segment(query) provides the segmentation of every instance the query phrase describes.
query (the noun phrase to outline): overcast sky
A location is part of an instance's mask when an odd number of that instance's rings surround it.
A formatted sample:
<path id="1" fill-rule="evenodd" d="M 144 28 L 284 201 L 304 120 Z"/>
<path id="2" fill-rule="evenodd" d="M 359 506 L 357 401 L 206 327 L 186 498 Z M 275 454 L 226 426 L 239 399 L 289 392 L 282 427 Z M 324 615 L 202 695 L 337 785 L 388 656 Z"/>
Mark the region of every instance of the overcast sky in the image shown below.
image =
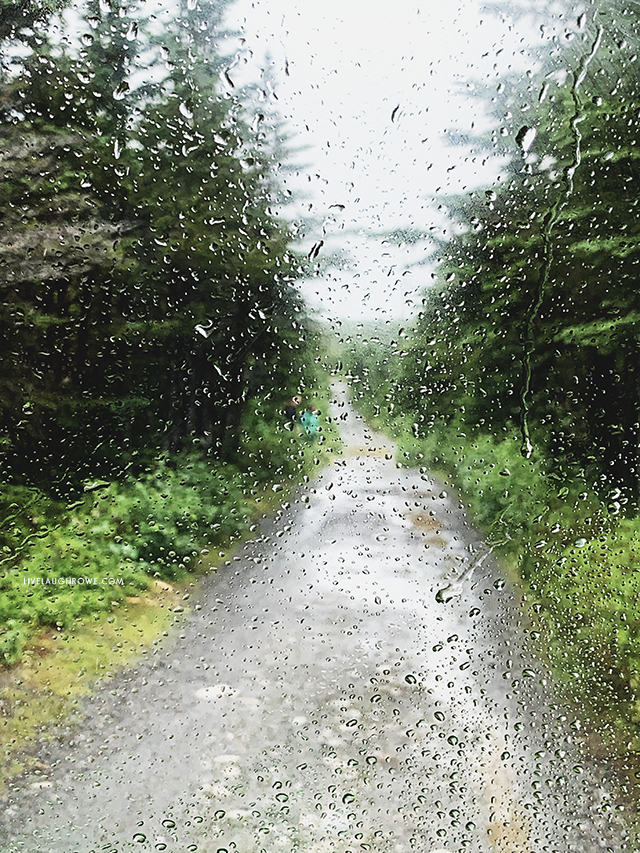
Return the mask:
<path id="1" fill-rule="evenodd" d="M 442 229 L 444 223 L 437 209 L 439 194 L 491 184 L 500 166 L 496 160 L 485 162 L 462 148 L 446 146 L 446 131 L 467 134 L 484 126 L 478 100 L 470 96 L 476 86 L 498 87 L 501 73 L 510 67 L 524 74 L 530 66 L 525 45 L 534 38 L 530 28 L 524 37 L 508 18 L 483 13 L 477 0 L 431 0 L 427 4 L 406 0 L 324 0 L 240 0 L 233 6 L 228 22 L 243 32 L 237 62 L 229 74 L 257 76 L 268 67 L 269 97 L 298 144 L 308 148 L 297 157 L 306 167 L 291 179 L 292 188 L 304 190 L 318 220 L 317 233 L 309 234 L 308 248 L 324 239 L 323 253 L 340 246 L 354 258 L 352 268 L 305 283 L 302 290 L 309 304 L 332 316 L 359 318 L 405 316 L 412 310 L 416 295 L 429 280 L 429 268 L 413 266 L 430 252 L 429 244 L 398 247 L 366 237 L 373 231 L 385 231 L 402 226 Z"/>

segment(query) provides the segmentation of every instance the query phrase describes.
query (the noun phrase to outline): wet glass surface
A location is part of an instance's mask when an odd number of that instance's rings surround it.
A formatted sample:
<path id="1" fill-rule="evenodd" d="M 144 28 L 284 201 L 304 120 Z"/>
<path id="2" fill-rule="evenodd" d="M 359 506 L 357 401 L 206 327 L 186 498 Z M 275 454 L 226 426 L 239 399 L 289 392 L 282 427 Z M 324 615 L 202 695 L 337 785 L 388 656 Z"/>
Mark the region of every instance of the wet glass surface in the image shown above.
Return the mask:
<path id="1" fill-rule="evenodd" d="M 619 3 L 396 5 L 328 0 L 320 9 L 294 1 L 19 3 L 0 8 L 0 150 L 4 179 L 0 249 L 2 535 L 0 565 L 0 669 L 2 853 L 191 852 L 567 853 L 636 850 L 638 754 L 638 325 L 636 208 L 638 103 L 636 12 Z"/>

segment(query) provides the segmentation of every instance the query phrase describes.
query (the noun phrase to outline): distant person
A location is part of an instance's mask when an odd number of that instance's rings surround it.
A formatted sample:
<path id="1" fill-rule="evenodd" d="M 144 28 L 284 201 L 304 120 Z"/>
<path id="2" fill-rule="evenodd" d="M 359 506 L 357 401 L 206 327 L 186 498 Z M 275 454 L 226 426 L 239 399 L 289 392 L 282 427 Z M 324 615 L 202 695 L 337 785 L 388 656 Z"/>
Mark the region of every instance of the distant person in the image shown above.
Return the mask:
<path id="1" fill-rule="evenodd" d="M 311 442 L 315 441 L 320 431 L 320 413 L 317 409 L 311 408 L 306 408 L 300 416 L 299 421 L 305 435 Z"/>
<path id="2" fill-rule="evenodd" d="M 298 396 L 294 396 L 284 404 L 284 412 L 288 422 L 293 426 L 296 422 L 298 418 L 298 409 L 301 403 L 301 398 Z"/>

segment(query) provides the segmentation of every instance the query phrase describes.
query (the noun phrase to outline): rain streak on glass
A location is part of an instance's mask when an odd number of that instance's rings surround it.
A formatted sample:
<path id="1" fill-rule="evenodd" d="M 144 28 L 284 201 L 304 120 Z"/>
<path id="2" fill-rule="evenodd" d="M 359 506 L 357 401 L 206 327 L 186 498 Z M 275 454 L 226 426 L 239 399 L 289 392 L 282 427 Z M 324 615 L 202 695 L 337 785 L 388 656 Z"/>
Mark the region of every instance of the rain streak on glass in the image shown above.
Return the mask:
<path id="1" fill-rule="evenodd" d="M 0 744 L 2 751 L 0 853 L 89 853 L 93 851 L 376 853 L 572 853 L 638 850 L 640 626 L 637 518 L 640 462 L 637 147 L 640 118 L 637 15 L 619 0 L 535 4 L 465 0 L 444 4 L 275 0 L 54 0 L 45 4 L 16 0 L 0 12 L 0 160 L 2 164 L 0 470 Z"/>

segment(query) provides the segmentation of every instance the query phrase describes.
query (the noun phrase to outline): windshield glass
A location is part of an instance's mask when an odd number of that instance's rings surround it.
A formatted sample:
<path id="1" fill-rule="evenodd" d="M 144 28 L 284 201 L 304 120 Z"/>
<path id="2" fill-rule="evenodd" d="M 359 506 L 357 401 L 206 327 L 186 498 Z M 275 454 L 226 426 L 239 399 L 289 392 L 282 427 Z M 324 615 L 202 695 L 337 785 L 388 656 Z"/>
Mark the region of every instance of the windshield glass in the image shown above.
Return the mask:
<path id="1" fill-rule="evenodd" d="M 2 515 L 0 585 L 1 853 L 124 851 L 518 853 L 637 849 L 640 651 L 637 523 L 640 432 L 636 216 L 639 119 L 637 15 L 621 1 L 528 3 L 461 0 L 427 9 L 419 4 L 328 0 L 320 7 L 298 0 L 21 0 L 0 6 L 0 160 L 2 164 L 0 468 Z"/>

